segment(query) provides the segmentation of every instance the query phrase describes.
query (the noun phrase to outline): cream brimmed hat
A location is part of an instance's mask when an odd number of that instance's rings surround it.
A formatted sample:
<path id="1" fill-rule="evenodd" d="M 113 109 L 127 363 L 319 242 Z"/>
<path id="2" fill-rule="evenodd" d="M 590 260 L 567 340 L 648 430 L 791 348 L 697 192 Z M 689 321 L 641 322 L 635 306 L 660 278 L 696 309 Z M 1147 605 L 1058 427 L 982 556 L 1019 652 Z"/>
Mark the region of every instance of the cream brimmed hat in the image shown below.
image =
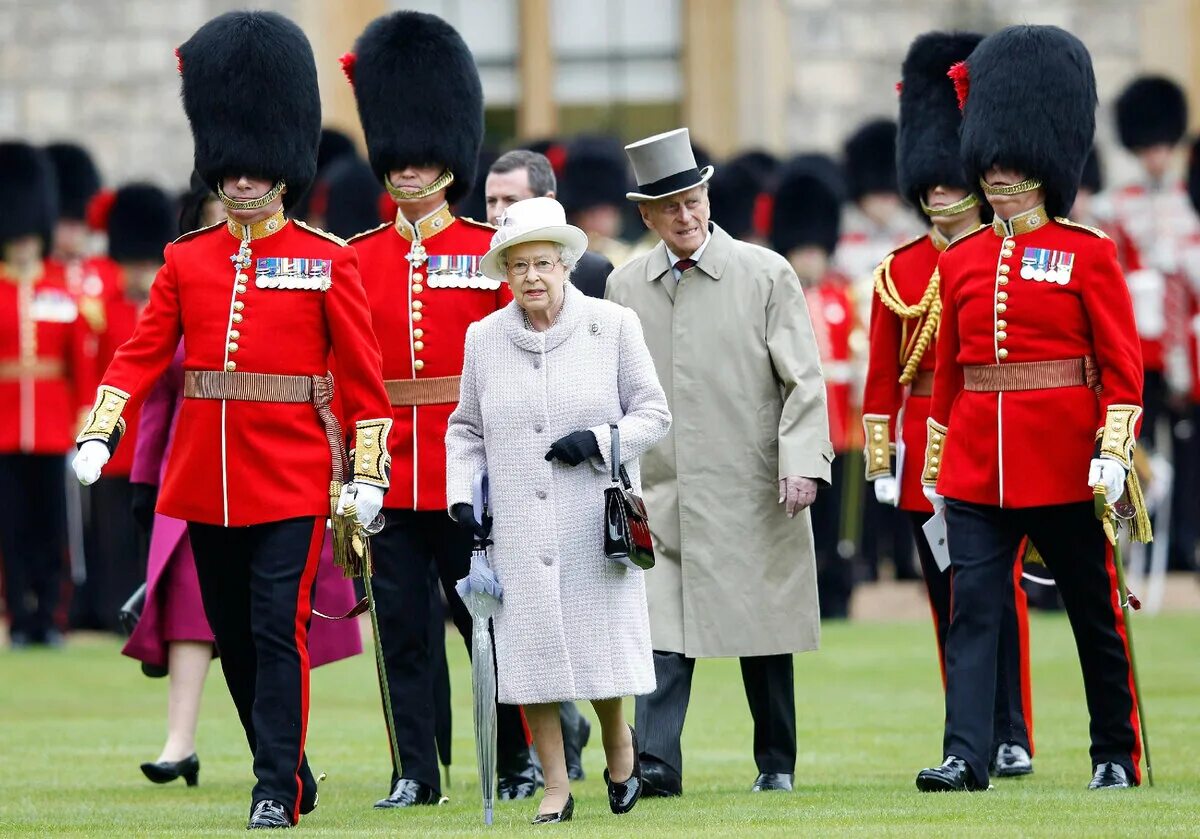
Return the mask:
<path id="1" fill-rule="evenodd" d="M 563 207 L 557 200 L 547 197 L 536 197 L 517 202 L 509 206 L 498 220 L 498 228 L 492 239 L 490 248 L 480 261 L 479 269 L 486 276 L 495 280 L 505 281 L 507 277 L 501 258 L 503 251 L 512 246 L 523 243 L 545 241 L 557 243 L 579 255 L 586 251 L 589 239 L 583 230 L 567 223 Z"/>
<path id="2" fill-rule="evenodd" d="M 689 129 L 680 128 L 638 141 L 624 147 L 632 165 L 638 186 L 637 191 L 625 193 L 627 198 L 636 202 L 651 201 L 691 189 L 708 181 L 714 172 L 714 166 L 707 166 L 702 170 L 698 168 L 690 141 Z"/>

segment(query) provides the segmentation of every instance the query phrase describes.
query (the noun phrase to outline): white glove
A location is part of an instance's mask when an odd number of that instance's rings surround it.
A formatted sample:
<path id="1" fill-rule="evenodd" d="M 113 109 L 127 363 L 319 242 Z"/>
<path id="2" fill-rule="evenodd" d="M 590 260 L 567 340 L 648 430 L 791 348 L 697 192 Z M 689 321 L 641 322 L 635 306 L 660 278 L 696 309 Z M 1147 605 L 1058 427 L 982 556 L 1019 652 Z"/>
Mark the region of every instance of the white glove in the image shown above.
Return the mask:
<path id="1" fill-rule="evenodd" d="M 899 489 L 896 477 L 889 475 L 874 480 L 874 490 L 877 501 L 883 504 L 894 506 L 898 505 L 899 495 Z"/>
<path id="2" fill-rule="evenodd" d="M 91 440 L 82 444 L 72 460 L 72 467 L 80 483 L 84 486 L 89 486 L 97 481 L 101 475 L 102 467 L 108 462 L 110 455 L 108 448 L 103 442 Z"/>
<path id="3" fill-rule="evenodd" d="M 337 509 L 337 514 L 344 514 L 344 509 L 348 502 L 353 501 L 356 505 L 356 519 L 365 527 L 370 525 L 379 514 L 382 508 L 384 493 L 383 489 L 371 485 L 352 482 L 343 487 Z"/>
<path id="4" fill-rule="evenodd" d="M 1088 479 L 1089 488 L 1099 484 L 1103 485 L 1107 503 L 1112 504 L 1118 501 L 1123 494 L 1127 474 L 1123 465 L 1111 459 L 1102 457 L 1092 459 L 1090 465 Z"/>
<path id="5" fill-rule="evenodd" d="M 945 500 L 943 496 L 938 493 L 935 486 L 923 485 L 923 493 L 925 497 L 933 507 L 935 514 L 941 511 L 945 506 Z"/>

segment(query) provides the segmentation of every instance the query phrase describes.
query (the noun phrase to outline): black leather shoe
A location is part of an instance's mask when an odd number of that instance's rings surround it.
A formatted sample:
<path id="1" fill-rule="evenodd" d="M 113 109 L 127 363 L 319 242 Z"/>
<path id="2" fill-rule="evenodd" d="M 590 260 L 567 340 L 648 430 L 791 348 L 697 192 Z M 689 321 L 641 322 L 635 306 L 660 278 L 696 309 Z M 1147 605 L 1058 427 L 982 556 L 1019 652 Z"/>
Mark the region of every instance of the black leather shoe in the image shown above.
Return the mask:
<path id="1" fill-rule="evenodd" d="M 760 773 L 751 788 L 751 792 L 776 791 L 782 791 L 791 792 L 793 789 L 793 781 L 794 775 L 789 773 Z"/>
<path id="2" fill-rule="evenodd" d="M 643 797 L 673 797 L 682 795 L 682 786 L 681 775 L 661 761 L 639 754 L 639 762 L 641 773 Z"/>
<path id="3" fill-rule="evenodd" d="M 574 799 L 572 794 L 569 794 L 567 801 L 562 810 L 558 813 L 542 814 L 537 815 L 531 822 L 534 825 L 560 823 L 569 821 L 572 819 L 574 808 Z"/>
<path id="4" fill-rule="evenodd" d="M 980 784 L 965 761 L 950 754 L 941 766 L 921 770 L 916 779 L 916 787 L 923 792 L 973 791 L 987 788 Z"/>
<path id="5" fill-rule="evenodd" d="M 415 806 L 434 805 L 440 804 L 440 794 L 431 787 L 416 780 L 401 778 L 396 783 L 392 792 L 387 798 L 377 801 L 374 805 L 374 809 L 384 809 Z"/>
<path id="6" fill-rule="evenodd" d="M 286 829 L 292 827 L 292 822 L 283 805 L 276 801 L 268 799 L 264 799 L 254 803 L 249 821 L 246 829 Z"/>
<path id="7" fill-rule="evenodd" d="M 1023 746 L 1013 743 L 1002 743 L 998 747 L 991 766 L 991 772 L 999 777 L 1016 777 L 1034 773 L 1032 761 L 1028 752 Z"/>
<path id="8" fill-rule="evenodd" d="M 152 782 L 158 784 L 169 783 L 181 777 L 185 778 L 186 785 L 190 787 L 198 785 L 198 774 L 200 766 L 197 754 L 193 754 L 179 761 L 173 762 L 165 761 L 153 763 L 147 762 L 140 765 L 141 772 Z"/>
<path id="9" fill-rule="evenodd" d="M 1132 784 L 1124 767 L 1119 764 L 1111 762 L 1107 762 L 1096 765 L 1094 775 L 1088 786 L 1090 790 L 1103 789 L 1113 789 L 1130 788 Z"/>
<path id="10" fill-rule="evenodd" d="M 543 777 L 531 760 L 527 765 L 520 767 L 514 767 L 498 772 L 497 791 L 497 797 L 502 801 L 524 800 L 533 797 L 538 789 L 544 786 Z"/>
<path id="11" fill-rule="evenodd" d="M 641 763 L 635 729 L 629 727 L 634 755 L 634 765 L 630 777 L 622 782 L 612 782 L 607 767 L 604 771 L 603 776 L 607 786 L 610 809 L 614 814 L 624 814 L 632 810 L 642 795 L 643 786 L 641 778 Z"/>
<path id="12" fill-rule="evenodd" d="M 308 815 L 316 809 L 319 797 L 318 790 L 318 785 L 327 778 L 326 773 L 322 773 L 315 778 L 315 782 L 310 786 L 303 786 L 300 802 L 300 807 L 299 811 L 301 815 Z"/>
<path id="13" fill-rule="evenodd" d="M 578 718 L 578 723 L 574 732 L 570 737 L 564 738 L 564 750 L 566 761 L 568 779 L 572 781 L 584 780 L 585 775 L 582 765 L 582 751 L 590 739 L 591 725 L 587 719 L 581 715 Z"/>

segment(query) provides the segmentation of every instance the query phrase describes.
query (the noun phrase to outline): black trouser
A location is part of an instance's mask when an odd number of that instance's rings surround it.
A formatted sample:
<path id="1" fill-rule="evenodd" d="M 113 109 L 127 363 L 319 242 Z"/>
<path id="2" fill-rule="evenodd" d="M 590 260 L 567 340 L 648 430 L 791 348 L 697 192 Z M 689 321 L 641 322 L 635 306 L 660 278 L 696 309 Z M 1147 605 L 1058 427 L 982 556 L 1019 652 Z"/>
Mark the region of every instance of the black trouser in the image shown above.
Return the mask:
<path id="1" fill-rule="evenodd" d="M 1159 371 L 1146 371 L 1144 375 L 1143 394 L 1144 409 L 1139 440 L 1149 442 L 1154 450 L 1165 453 L 1166 449 L 1158 428 L 1160 416 L 1166 418 L 1173 474 L 1169 503 L 1171 508 L 1169 533 L 1159 533 L 1168 537 L 1168 568 L 1172 570 L 1192 570 L 1195 566 L 1195 548 L 1197 539 L 1196 516 L 1196 498 L 1200 483 L 1200 412 L 1194 404 L 1182 406 L 1172 400 L 1164 375 Z"/>
<path id="2" fill-rule="evenodd" d="M 325 518 L 304 517 L 246 527 L 229 528 L 189 522 L 188 527 L 205 612 L 214 634 L 224 675 L 252 752 L 256 780 L 252 800 L 275 799 L 298 821 L 301 797 L 312 799 L 316 787 L 304 753 L 309 706 L 309 680 L 308 631 L 318 561 L 325 534 Z"/>
<path id="3" fill-rule="evenodd" d="M 85 491 L 89 496 L 90 514 L 85 525 L 84 540 L 86 563 L 86 581 L 75 589 L 70 612 L 71 627 L 119 632 L 121 627 L 116 615 L 133 591 L 145 582 L 148 548 L 148 537 L 134 519 L 131 508 L 132 496 L 130 480 L 122 476 L 102 477 Z"/>
<path id="4" fill-rule="evenodd" d="M 756 765 L 760 773 L 794 773 L 797 747 L 796 742 L 793 660 L 792 654 L 740 657 L 744 686 L 754 725 L 753 751 Z M 663 763 L 682 776 L 682 756 L 680 742 L 690 696 L 695 660 L 679 653 L 655 651 L 653 655 L 657 687 L 654 693 L 636 698 L 636 727 L 642 758 Z"/>
<path id="5" fill-rule="evenodd" d="M 816 499 L 810 508 L 817 572 L 819 611 L 823 619 L 848 617 L 855 572 L 852 556 L 842 556 L 840 549 L 845 508 L 843 501 L 843 479 L 848 461 L 845 455 L 839 455 L 832 461 L 830 483 L 819 485 Z M 848 552 L 853 553 L 851 542 L 847 540 Z"/>
<path id="6" fill-rule="evenodd" d="M 1018 581 L 1022 571 L 1022 563 L 1015 560 L 1005 581 L 1002 598 L 1003 608 L 998 642 L 993 732 L 990 754 L 994 755 L 1000 744 L 1017 744 L 1033 755 L 1032 724 L 1032 707 L 1026 707 L 1028 683 L 1028 632 L 1025 595 Z M 946 678 L 945 650 L 951 615 L 951 572 L 939 570 L 921 526 L 931 517 L 928 513 L 909 511 L 909 516 L 933 616 L 939 661 L 944 687 Z"/>
<path id="7" fill-rule="evenodd" d="M 0 458 L 0 559 L 3 565 L 5 594 L 11 634 L 35 642 L 44 642 L 55 627 L 55 613 L 59 602 L 66 556 L 66 487 L 63 455 L 2 454 Z"/>
<path id="8" fill-rule="evenodd" d="M 997 660 L 1006 581 L 1011 578 L 1013 558 L 1022 538 L 1027 534 L 1042 556 L 1057 582 L 1073 631 L 1080 660 L 1090 718 L 1092 764 L 1111 761 L 1122 765 L 1133 779 L 1139 779 L 1140 738 L 1122 613 L 1117 601 L 1112 553 L 1090 502 L 1017 509 L 995 507 L 946 499 L 948 540 L 952 563 L 952 618 L 946 641 L 947 692 L 944 754 L 966 759 L 979 782 L 986 782 L 994 724 L 992 712 L 996 688 Z"/>
<path id="9" fill-rule="evenodd" d="M 454 621 L 470 653 L 472 618 L 455 591 L 454 584 L 468 573 L 473 540 L 443 511 L 415 511 L 387 509 L 384 529 L 371 539 L 374 562 L 373 585 L 401 763 L 401 767 L 393 767 L 392 788 L 399 777 L 418 781 L 441 792 L 436 743 L 435 680 L 435 656 L 445 656 L 444 647 L 434 647 L 429 629 L 432 598 L 431 563 L 436 569 Z M 512 764 L 528 746 L 519 707 L 498 704 L 497 731 L 497 764 L 502 768 Z"/>
<path id="10" fill-rule="evenodd" d="M 916 579 L 917 573 L 913 557 L 913 545 L 909 530 L 901 511 L 891 504 L 885 504 L 877 501 L 872 483 L 867 481 L 861 502 L 863 506 L 862 514 L 861 553 L 865 565 L 867 579 L 879 579 L 881 562 L 886 555 L 891 557 L 897 579 Z"/>

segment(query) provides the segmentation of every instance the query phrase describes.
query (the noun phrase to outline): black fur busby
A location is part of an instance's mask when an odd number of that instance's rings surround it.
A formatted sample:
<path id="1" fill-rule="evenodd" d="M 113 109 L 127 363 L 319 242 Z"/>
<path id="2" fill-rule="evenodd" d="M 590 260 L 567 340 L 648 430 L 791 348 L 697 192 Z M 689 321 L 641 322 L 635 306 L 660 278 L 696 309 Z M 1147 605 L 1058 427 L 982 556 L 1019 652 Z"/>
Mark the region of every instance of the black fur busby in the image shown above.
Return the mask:
<path id="1" fill-rule="evenodd" d="M 759 194 L 766 189 L 767 180 L 762 170 L 754 164 L 757 162 L 740 154 L 717 167 L 708 183 L 711 212 L 711 219 L 734 238 L 743 239 L 754 233 L 754 213 Z"/>
<path id="2" fill-rule="evenodd" d="M 177 234 L 175 211 L 171 200 L 163 190 L 149 183 L 134 183 L 121 187 L 116 192 L 107 218 L 108 256 L 117 262 L 150 261 L 161 260 L 164 248 Z"/>
<path id="3" fill-rule="evenodd" d="M 954 85 L 947 73 L 951 67 L 967 58 L 984 37 L 980 34 L 960 32 L 928 32 L 914 40 L 902 65 L 896 155 L 897 182 L 900 192 L 912 206 L 919 209 L 924 191 L 935 185 L 971 188 L 963 168 L 959 144 L 960 111 Z"/>
<path id="4" fill-rule="evenodd" d="M 846 198 L 846 188 L 844 178 L 836 162 L 827 156 L 818 154 L 805 154 L 792 159 L 782 168 L 774 197 L 770 236 L 771 247 L 784 257 L 794 248 L 812 245 L 819 246 L 828 254 L 833 253 L 839 238 L 842 206 Z"/>
<path id="5" fill-rule="evenodd" d="M 0 245 L 21 237 L 36 235 L 42 239 L 45 254 L 49 254 L 54 226 L 58 217 L 58 198 L 55 169 L 47 153 L 41 149 L 21 142 L 2 142 L 0 146 L 0 207 L 5 208 L 0 215 Z"/>
<path id="6" fill-rule="evenodd" d="M 317 168 L 319 172 L 335 161 L 346 156 L 357 156 L 357 150 L 353 140 L 346 134 L 336 129 L 325 127 L 321 131 L 317 155 Z"/>
<path id="7" fill-rule="evenodd" d="M 204 208 L 209 201 L 218 200 L 216 195 L 204 180 L 200 176 L 198 172 L 193 171 L 190 180 L 189 188 L 181 194 L 179 201 L 178 228 L 181 234 L 185 234 L 201 228 L 204 220 Z"/>
<path id="8" fill-rule="evenodd" d="M 284 205 L 290 210 L 310 187 L 315 176 L 321 127 L 321 109 L 314 55 L 306 37 L 296 24 L 275 12 L 239 11 L 222 14 L 203 25 L 177 50 L 182 81 L 183 104 L 193 132 L 195 168 L 213 191 L 225 176 L 247 174 L 287 183 Z"/>
<path id="9" fill-rule="evenodd" d="M 1097 194 L 1103 190 L 1104 184 L 1102 170 L 1097 148 L 1094 145 L 1085 161 L 1080 182 L 1080 188 L 1086 189 L 1093 194 Z"/>
<path id="10" fill-rule="evenodd" d="M 969 57 L 957 84 L 966 88 L 960 146 L 968 177 L 978 192 L 978 179 L 996 164 L 1043 180 L 1047 212 L 1052 216 L 1065 216 L 1072 206 L 1084 163 L 1093 144 L 1095 127 L 1096 85 L 1090 54 L 1079 38 L 1055 26 L 1016 24 L 985 38 Z"/>
<path id="11" fill-rule="evenodd" d="M 1143 76 L 1130 83 L 1119 96 L 1115 104 L 1117 127 L 1120 141 L 1127 149 L 1134 150 L 1160 144 L 1176 145 L 1183 137 L 1187 129 L 1188 112 L 1186 93 L 1177 83 L 1163 76 Z"/>
<path id="12" fill-rule="evenodd" d="M 59 217 L 76 221 L 86 221 L 88 204 L 101 187 L 101 179 L 97 168 L 89 152 L 80 145 L 63 142 L 48 145 L 45 150 L 55 170 L 57 184 Z"/>
<path id="13" fill-rule="evenodd" d="M 324 228 L 338 237 L 347 238 L 378 226 L 380 196 L 384 191 L 383 185 L 367 162 L 356 156 L 343 156 L 332 163 L 321 173 L 320 180 L 325 193 Z"/>
<path id="14" fill-rule="evenodd" d="M 1187 182 L 1187 189 L 1191 203 L 1196 212 L 1200 214 L 1200 137 L 1192 143 L 1189 152 Z"/>
<path id="15" fill-rule="evenodd" d="M 381 182 L 389 172 L 410 165 L 443 165 L 455 175 L 446 198 L 452 206 L 470 192 L 476 176 L 477 159 L 483 136 L 484 122 L 482 88 L 474 58 L 457 30 L 436 15 L 402 10 L 373 20 L 356 41 L 353 54 L 342 59 L 344 68 L 353 86 L 372 168 Z"/>
<path id="16" fill-rule="evenodd" d="M 626 194 L 630 186 L 631 174 L 622 142 L 614 137 L 602 135 L 585 135 L 575 139 L 567 146 L 563 170 L 560 175 L 558 197 L 567 213 L 571 214 L 597 206 L 610 205 L 622 207 L 627 203 Z"/>
<path id="17" fill-rule="evenodd" d="M 896 165 L 896 147 L 897 127 L 895 122 L 885 119 L 876 119 L 868 122 L 855 131 L 844 143 L 844 163 L 846 184 L 850 200 L 857 201 L 870 193 L 894 193 L 898 191 Z"/>

